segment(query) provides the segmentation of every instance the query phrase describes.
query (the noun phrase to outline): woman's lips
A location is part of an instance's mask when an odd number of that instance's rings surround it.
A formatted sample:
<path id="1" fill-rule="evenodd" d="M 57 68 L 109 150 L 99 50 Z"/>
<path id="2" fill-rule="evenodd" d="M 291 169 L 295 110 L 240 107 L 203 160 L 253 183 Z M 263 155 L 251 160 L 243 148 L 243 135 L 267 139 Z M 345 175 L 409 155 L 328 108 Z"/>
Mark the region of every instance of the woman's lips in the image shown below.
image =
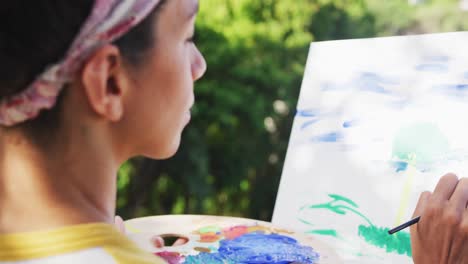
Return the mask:
<path id="1" fill-rule="evenodd" d="M 185 124 L 188 124 L 190 122 L 191 118 L 191 114 L 190 110 L 187 110 L 185 116 Z"/>
<path id="2" fill-rule="evenodd" d="M 185 119 L 187 125 L 190 122 L 191 118 L 191 109 L 194 105 L 194 101 L 195 101 L 192 97 L 191 104 L 190 102 L 189 107 L 187 111 L 186 110 Z"/>

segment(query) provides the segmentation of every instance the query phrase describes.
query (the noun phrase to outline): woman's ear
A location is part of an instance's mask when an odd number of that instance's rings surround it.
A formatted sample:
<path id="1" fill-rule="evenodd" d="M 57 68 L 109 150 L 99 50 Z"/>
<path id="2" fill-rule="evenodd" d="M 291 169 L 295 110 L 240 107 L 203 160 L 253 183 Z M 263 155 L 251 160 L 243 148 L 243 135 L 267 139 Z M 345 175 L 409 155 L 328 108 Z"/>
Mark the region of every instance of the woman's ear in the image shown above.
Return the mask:
<path id="1" fill-rule="evenodd" d="M 116 46 L 108 44 L 102 47 L 95 52 L 87 61 L 84 65 L 81 74 L 81 79 L 86 97 L 87 97 L 89 104 L 95 113 L 101 117 L 113 122 L 119 121 L 122 117 L 124 110 L 123 92 L 126 88 L 123 74 L 125 73 L 122 67 L 122 59 L 119 50 Z"/>

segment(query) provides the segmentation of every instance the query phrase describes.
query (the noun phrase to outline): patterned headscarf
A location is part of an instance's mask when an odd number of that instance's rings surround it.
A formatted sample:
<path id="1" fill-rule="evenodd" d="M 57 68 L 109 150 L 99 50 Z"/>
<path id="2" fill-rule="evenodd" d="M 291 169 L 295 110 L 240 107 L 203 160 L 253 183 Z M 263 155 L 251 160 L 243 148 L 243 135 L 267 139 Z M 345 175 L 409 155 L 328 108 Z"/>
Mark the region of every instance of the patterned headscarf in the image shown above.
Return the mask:
<path id="1" fill-rule="evenodd" d="M 66 83 L 72 80 L 73 76 L 91 54 L 104 45 L 112 42 L 126 33 L 150 14 L 161 0 L 95 0 L 92 11 L 63 59 L 58 63 L 48 66 L 46 70 L 31 84 L 19 94 L 9 97 L 0 101 L 0 125 L 7 126 L 12 126 L 19 123 L 36 117 L 42 109 L 51 109 L 55 104 L 58 95 Z"/>

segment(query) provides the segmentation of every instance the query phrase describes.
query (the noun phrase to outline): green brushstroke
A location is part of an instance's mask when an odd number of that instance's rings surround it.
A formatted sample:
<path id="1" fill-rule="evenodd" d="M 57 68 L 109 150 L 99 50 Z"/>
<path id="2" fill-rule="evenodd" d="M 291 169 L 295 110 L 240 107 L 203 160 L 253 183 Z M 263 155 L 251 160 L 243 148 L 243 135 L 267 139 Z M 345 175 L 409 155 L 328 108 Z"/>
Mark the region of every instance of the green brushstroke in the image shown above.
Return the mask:
<path id="1" fill-rule="evenodd" d="M 315 225 L 310 222 L 300 218 L 298 218 L 296 219 L 304 224 L 311 226 L 312 226 Z"/>
<path id="2" fill-rule="evenodd" d="M 365 254 L 358 249 L 352 248 L 356 246 L 356 244 L 346 239 L 340 235 L 339 235 L 337 231 L 333 229 L 323 229 L 321 230 L 311 230 L 306 232 L 306 234 L 318 235 L 327 236 L 333 237 L 347 244 L 349 246 L 346 248 L 341 248 L 341 251 L 352 255 L 358 257 L 370 257 L 379 259 L 383 258 L 375 255 Z"/>
<path id="3" fill-rule="evenodd" d="M 331 236 L 336 238 L 340 238 L 336 230 L 332 229 L 325 229 L 321 230 L 314 230 L 308 231 L 305 233 L 310 234 L 314 234 L 327 236 Z"/>
<path id="4" fill-rule="evenodd" d="M 412 256 L 410 240 L 410 234 L 406 232 L 401 231 L 393 235 L 388 235 L 389 228 L 381 228 L 373 226 L 368 226 L 360 225 L 358 234 L 368 243 L 377 247 L 384 249 L 389 253 L 396 253 L 402 255 Z"/>
<path id="5" fill-rule="evenodd" d="M 360 225 L 358 228 L 358 234 L 366 243 L 382 249 L 389 253 L 396 253 L 400 255 L 406 255 L 411 257 L 412 253 L 411 252 L 410 235 L 406 232 L 399 232 L 393 235 L 388 235 L 389 228 L 379 227 L 373 224 L 371 220 L 356 209 L 360 207 L 355 202 L 350 199 L 340 195 L 334 194 L 330 194 L 329 197 L 333 199 L 331 202 L 313 205 L 308 205 L 301 208 L 300 211 L 307 209 L 325 209 L 340 215 L 345 215 L 348 213 L 354 214 L 362 218 L 368 225 Z M 319 229 L 315 230 L 310 230 L 305 233 L 333 237 L 343 241 L 347 241 L 343 237 L 339 235 L 337 231 L 333 229 Z M 311 222 L 298 218 L 299 221 L 307 225 L 314 226 Z M 347 205 L 339 204 L 341 203 L 346 203 Z"/>
<path id="6" fill-rule="evenodd" d="M 327 203 L 315 205 L 308 206 L 304 206 L 301 210 L 308 209 L 326 209 L 338 214 L 343 215 L 344 215 L 349 211 L 359 216 L 366 221 L 369 225 L 373 226 L 373 223 L 368 218 L 352 207 L 353 207 L 357 208 L 358 208 L 358 206 L 355 202 L 350 199 L 340 195 L 336 194 L 329 194 L 329 197 L 333 199 L 332 201 Z M 342 205 L 335 205 L 335 204 L 340 202 L 344 202 L 352 206 L 351 208 L 350 206 Z"/>
<path id="7" fill-rule="evenodd" d="M 342 201 L 349 204 L 354 207 L 356 208 L 360 208 L 359 207 L 355 202 L 350 199 L 340 195 L 334 194 L 329 194 L 328 196 L 336 201 Z"/>
<path id="8" fill-rule="evenodd" d="M 437 125 L 430 123 L 416 123 L 408 126 L 402 127 L 395 137 L 393 143 L 392 155 L 400 160 L 411 162 L 416 166 L 420 165 L 429 165 L 438 159 L 450 150 L 449 141 Z"/>

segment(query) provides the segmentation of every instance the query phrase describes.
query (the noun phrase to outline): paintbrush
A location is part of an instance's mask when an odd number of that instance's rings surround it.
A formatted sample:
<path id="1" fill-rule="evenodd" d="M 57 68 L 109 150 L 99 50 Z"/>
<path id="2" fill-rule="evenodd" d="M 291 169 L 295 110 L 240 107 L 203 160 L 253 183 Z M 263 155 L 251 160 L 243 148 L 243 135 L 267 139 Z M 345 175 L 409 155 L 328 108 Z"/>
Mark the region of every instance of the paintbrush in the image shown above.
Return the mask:
<path id="1" fill-rule="evenodd" d="M 391 235 L 404 229 L 410 226 L 419 222 L 420 218 L 420 216 L 419 216 L 415 218 L 394 228 L 388 231 L 389 234 Z"/>

